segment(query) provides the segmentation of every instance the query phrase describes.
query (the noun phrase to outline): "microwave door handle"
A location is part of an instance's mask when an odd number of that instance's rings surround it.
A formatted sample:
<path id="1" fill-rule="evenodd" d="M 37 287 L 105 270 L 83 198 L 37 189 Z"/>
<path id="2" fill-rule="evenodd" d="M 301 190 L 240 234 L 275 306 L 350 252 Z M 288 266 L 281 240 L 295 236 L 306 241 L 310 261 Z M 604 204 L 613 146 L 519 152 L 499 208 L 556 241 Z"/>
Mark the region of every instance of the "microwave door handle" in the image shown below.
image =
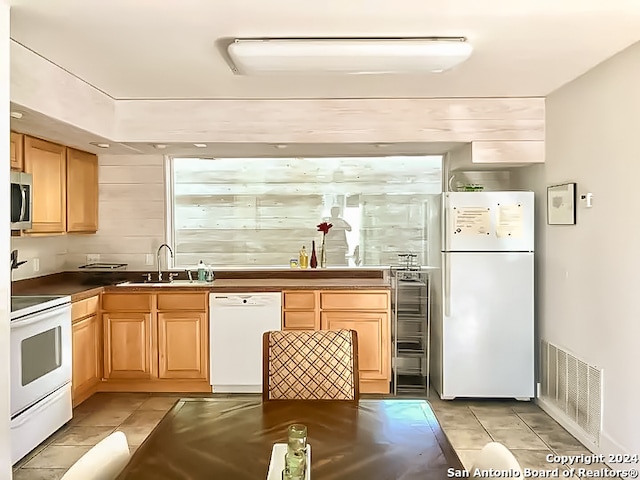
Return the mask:
<path id="1" fill-rule="evenodd" d="M 20 221 L 25 221 L 26 207 L 26 186 L 21 186 L 20 189 L 22 198 L 20 216 Z"/>

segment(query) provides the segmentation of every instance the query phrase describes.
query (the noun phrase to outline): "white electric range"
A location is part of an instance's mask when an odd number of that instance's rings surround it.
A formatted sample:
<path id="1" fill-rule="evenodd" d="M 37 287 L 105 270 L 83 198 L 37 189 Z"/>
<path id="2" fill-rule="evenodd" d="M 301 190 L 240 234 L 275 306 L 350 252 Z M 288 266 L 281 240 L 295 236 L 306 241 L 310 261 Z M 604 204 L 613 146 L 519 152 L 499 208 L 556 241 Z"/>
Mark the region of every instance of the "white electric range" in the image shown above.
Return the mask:
<path id="1" fill-rule="evenodd" d="M 11 296 L 10 350 L 11 425 L 12 463 L 16 463 L 50 435 L 72 418 L 72 402 L 71 389 L 72 367 L 71 310 L 71 296 L 50 295 L 52 296 Z"/>

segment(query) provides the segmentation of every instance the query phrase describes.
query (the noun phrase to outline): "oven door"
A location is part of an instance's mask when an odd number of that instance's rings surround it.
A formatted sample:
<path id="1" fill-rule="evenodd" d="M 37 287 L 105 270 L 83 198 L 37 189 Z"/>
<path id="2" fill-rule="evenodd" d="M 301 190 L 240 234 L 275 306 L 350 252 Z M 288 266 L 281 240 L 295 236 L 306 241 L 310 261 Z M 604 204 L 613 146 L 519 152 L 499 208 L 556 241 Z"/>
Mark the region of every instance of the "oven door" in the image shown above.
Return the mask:
<path id="1" fill-rule="evenodd" d="M 67 383 L 71 381 L 72 344 L 71 335 L 71 306 L 67 304 L 10 321 L 11 349 L 11 416 L 13 417 Z"/>

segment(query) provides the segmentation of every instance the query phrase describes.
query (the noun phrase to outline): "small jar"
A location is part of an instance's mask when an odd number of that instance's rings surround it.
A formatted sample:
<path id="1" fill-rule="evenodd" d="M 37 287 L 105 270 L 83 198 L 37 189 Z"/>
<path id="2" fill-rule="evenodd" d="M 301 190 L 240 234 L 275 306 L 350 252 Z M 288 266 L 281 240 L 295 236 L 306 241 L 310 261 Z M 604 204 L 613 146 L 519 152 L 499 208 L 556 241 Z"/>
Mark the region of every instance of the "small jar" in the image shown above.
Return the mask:
<path id="1" fill-rule="evenodd" d="M 298 266 L 298 260 L 294 258 L 291 258 L 290 261 L 290 267 L 293 268 L 297 268 Z"/>

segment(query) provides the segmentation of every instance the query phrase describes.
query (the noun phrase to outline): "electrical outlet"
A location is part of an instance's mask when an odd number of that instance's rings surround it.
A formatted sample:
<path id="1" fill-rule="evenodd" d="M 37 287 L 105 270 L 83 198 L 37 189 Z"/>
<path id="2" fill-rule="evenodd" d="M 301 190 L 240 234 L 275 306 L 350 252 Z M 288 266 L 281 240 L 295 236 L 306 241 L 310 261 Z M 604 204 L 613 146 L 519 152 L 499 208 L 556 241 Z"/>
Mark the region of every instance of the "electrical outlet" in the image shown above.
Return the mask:
<path id="1" fill-rule="evenodd" d="M 538 382 L 536 385 L 536 397 L 539 398 L 541 397 L 541 383 Z"/>
<path id="2" fill-rule="evenodd" d="M 145 265 L 153 265 L 154 263 L 154 258 L 153 254 L 146 254 L 145 261 Z"/>
<path id="3" fill-rule="evenodd" d="M 89 254 L 86 256 L 86 260 L 87 264 L 89 264 L 98 263 L 100 260 L 100 255 L 98 254 Z"/>
<path id="4" fill-rule="evenodd" d="M 39 267 L 39 258 L 34 258 L 32 262 L 34 272 L 38 272 L 40 268 Z"/>

